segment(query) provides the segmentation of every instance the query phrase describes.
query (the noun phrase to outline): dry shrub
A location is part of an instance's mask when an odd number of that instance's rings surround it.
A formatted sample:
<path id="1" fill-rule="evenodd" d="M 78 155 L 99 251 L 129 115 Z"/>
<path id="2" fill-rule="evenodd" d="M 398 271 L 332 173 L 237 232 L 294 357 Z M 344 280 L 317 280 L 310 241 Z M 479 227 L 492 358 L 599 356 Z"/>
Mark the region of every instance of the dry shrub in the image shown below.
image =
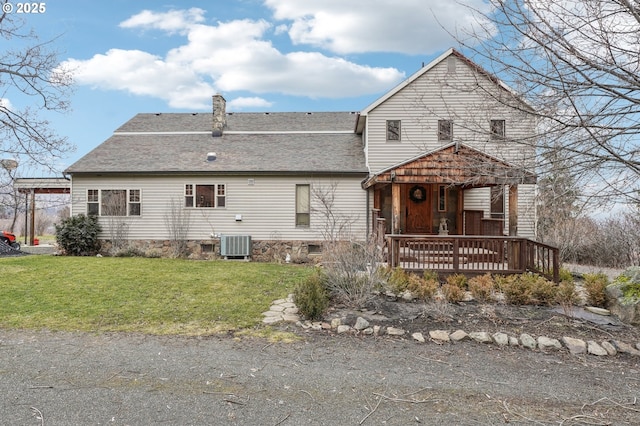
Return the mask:
<path id="1" fill-rule="evenodd" d="M 563 306 L 571 306 L 577 304 L 579 301 L 579 297 L 577 292 L 575 283 L 572 281 L 561 281 L 556 291 L 556 301 Z"/>
<path id="2" fill-rule="evenodd" d="M 448 276 L 447 276 L 446 280 L 447 284 L 453 285 L 456 286 L 462 290 L 466 290 L 468 280 L 466 276 L 462 274 L 453 274 Z"/>
<path id="3" fill-rule="evenodd" d="M 501 277 L 498 281 L 499 288 L 505 298 L 506 303 L 516 305 L 524 305 L 530 303 L 531 299 L 531 291 L 529 282 L 521 280 L 519 275 L 510 275 L 505 277 Z"/>
<path id="4" fill-rule="evenodd" d="M 446 301 L 452 303 L 456 303 L 461 301 L 464 299 L 465 291 L 457 285 L 448 282 L 443 284 L 441 288 L 442 293 Z"/>
<path id="5" fill-rule="evenodd" d="M 374 293 L 379 287 L 382 281 L 380 268 L 376 266 L 379 262 L 379 252 L 374 245 L 347 241 L 326 243 L 323 255 L 323 260 L 325 283 L 331 298 L 337 302 L 352 308 L 362 308 L 375 297 Z"/>
<path id="6" fill-rule="evenodd" d="M 531 304 L 540 305 L 550 305 L 557 301 L 558 293 L 558 286 L 554 283 L 541 276 L 534 274 L 523 274 L 522 279 L 528 280 L 531 293 Z"/>
<path id="7" fill-rule="evenodd" d="M 493 291 L 495 284 L 494 280 L 491 275 L 488 273 L 480 276 L 476 276 L 468 280 L 468 286 L 470 291 L 473 296 L 477 301 L 482 303 L 491 301 L 494 299 L 493 295 Z"/>
<path id="8" fill-rule="evenodd" d="M 409 274 L 409 280 L 407 290 L 409 290 L 416 298 L 427 301 L 433 299 L 437 292 L 439 287 L 439 282 L 436 277 L 436 279 L 425 274 L 425 277 L 421 277 L 417 275 Z"/>
<path id="9" fill-rule="evenodd" d="M 606 307 L 606 295 L 605 290 L 609 283 L 608 277 L 602 273 L 596 274 L 584 274 L 584 286 L 587 296 L 587 303 L 592 306 L 601 307 Z"/>
<path id="10" fill-rule="evenodd" d="M 410 274 L 400 267 L 396 267 L 394 268 L 387 268 L 385 272 L 386 281 L 388 285 L 390 291 L 397 294 L 401 293 L 405 291 L 409 288 L 410 280 Z"/>

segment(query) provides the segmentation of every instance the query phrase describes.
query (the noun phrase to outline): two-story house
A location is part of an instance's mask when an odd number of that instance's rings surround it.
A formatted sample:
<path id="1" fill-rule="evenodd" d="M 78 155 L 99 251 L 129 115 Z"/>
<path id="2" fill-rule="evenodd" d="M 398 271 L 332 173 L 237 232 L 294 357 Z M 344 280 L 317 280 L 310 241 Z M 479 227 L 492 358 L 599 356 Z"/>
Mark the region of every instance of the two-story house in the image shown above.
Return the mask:
<path id="1" fill-rule="evenodd" d="M 248 236 L 254 258 L 268 257 L 276 245 L 295 256 L 317 252 L 326 238 L 366 239 L 381 223 L 388 235 L 508 235 L 533 238 L 535 230 L 535 176 L 534 117 L 530 109 L 509 88 L 452 48 L 359 112 L 226 113 L 224 97 L 213 96 L 213 114 L 193 113 L 160 113 L 138 114 L 115 131 L 113 135 L 66 170 L 72 180 L 72 214 L 98 214 L 105 240 L 123 239 L 140 247 L 160 249 L 177 236 L 188 241 L 191 251 L 211 250 L 216 244 L 227 245 L 221 254 L 229 254 L 230 236 Z"/>

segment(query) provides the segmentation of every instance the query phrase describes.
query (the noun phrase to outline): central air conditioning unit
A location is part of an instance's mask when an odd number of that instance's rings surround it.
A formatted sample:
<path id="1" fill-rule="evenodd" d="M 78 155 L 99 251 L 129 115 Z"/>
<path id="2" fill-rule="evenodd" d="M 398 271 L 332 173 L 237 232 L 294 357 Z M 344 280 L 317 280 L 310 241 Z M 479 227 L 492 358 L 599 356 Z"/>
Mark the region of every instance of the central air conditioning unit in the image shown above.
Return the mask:
<path id="1" fill-rule="evenodd" d="M 220 235 L 220 255 L 225 259 L 238 257 L 242 257 L 247 260 L 251 255 L 252 247 L 251 236 L 245 235 Z"/>

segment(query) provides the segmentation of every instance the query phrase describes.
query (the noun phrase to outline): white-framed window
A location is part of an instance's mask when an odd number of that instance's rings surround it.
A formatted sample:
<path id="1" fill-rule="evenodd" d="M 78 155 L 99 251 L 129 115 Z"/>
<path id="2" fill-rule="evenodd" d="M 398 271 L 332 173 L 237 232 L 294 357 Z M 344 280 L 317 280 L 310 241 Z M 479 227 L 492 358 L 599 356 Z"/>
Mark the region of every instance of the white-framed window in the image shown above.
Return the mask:
<path id="1" fill-rule="evenodd" d="M 506 134 L 506 124 L 505 120 L 490 120 L 490 140 L 501 140 L 505 138 Z"/>
<path id="2" fill-rule="evenodd" d="M 296 200 L 295 223 L 296 227 L 310 227 L 310 184 L 296 184 Z"/>
<path id="3" fill-rule="evenodd" d="M 453 141 L 453 120 L 438 120 L 438 141 Z"/>
<path id="4" fill-rule="evenodd" d="M 386 140 L 390 142 L 399 142 L 401 139 L 401 120 L 386 120 Z"/>
<path id="5" fill-rule="evenodd" d="M 185 184 L 184 195 L 185 202 L 184 206 L 188 208 L 222 208 L 226 207 L 226 184 Z"/>
<path id="6" fill-rule="evenodd" d="M 87 215 L 112 216 L 141 216 L 141 207 L 142 201 L 140 189 L 87 189 Z"/>
<path id="7" fill-rule="evenodd" d="M 92 215 L 96 216 L 100 214 L 99 194 L 99 190 L 95 189 L 87 189 L 87 215 Z"/>

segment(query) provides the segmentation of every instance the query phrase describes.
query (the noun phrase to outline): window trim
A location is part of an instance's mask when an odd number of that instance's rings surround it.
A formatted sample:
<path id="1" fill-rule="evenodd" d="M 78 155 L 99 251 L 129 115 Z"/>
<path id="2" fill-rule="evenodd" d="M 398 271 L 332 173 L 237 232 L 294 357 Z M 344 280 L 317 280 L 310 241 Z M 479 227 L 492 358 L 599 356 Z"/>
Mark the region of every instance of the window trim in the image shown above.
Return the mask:
<path id="1" fill-rule="evenodd" d="M 438 212 L 446 212 L 447 210 L 448 187 L 447 185 L 438 185 Z"/>

